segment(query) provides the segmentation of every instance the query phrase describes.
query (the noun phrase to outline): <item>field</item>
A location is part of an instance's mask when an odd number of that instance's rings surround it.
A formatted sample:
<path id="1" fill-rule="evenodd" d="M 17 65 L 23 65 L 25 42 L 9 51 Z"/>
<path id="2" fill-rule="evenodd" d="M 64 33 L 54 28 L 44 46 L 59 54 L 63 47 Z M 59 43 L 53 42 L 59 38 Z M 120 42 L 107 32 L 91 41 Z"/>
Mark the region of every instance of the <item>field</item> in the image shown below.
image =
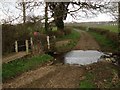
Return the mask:
<path id="1" fill-rule="evenodd" d="M 115 26 L 111 25 L 95 25 L 97 26 L 93 26 L 97 28 L 102 28 L 107 30 L 111 30 L 109 31 L 114 32 L 118 33 L 118 25 L 113 25 Z"/>
<path id="2" fill-rule="evenodd" d="M 114 32 L 118 33 L 119 32 L 118 29 L 118 25 L 114 25 L 102 24 L 96 24 L 86 23 L 82 24 L 78 23 L 74 23 L 70 24 L 67 24 L 65 25 L 70 27 L 71 26 L 76 28 L 77 27 L 81 27 L 86 28 L 84 27 L 89 27 L 102 28 L 108 30 L 112 31 L 110 32 Z"/>

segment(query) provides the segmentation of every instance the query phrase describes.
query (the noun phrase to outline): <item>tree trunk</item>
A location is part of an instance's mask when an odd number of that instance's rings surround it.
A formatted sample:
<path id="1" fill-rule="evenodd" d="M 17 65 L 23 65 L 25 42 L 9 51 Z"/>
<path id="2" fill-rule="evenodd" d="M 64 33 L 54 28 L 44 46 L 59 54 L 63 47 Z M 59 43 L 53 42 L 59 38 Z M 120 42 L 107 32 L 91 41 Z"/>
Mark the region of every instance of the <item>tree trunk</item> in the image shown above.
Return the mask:
<path id="1" fill-rule="evenodd" d="M 118 10 L 119 14 L 118 21 L 118 39 L 119 41 L 118 40 L 119 44 L 119 48 L 118 48 L 120 52 L 120 2 L 118 2 Z"/>
<path id="2" fill-rule="evenodd" d="M 47 33 L 48 29 L 48 12 L 47 14 L 48 8 L 48 3 L 46 1 L 45 13 L 45 30 Z"/>
<path id="3" fill-rule="evenodd" d="M 118 20 L 118 53 L 120 50 L 120 2 L 118 2 L 118 13 L 119 11 Z M 120 60 L 119 59 L 119 61 L 120 61 Z M 120 63 L 119 62 L 119 64 L 120 64 Z"/>
<path id="4" fill-rule="evenodd" d="M 23 1 L 22 3 L 23 7 L 23 21 L 24 25 L 26 21 L 26 5 L 25 7 L 26 3 L 24 0 Z"/>
<path id="5" fill-rule="evenodd" d="M 55 21 L 56 27 L 57 25 L 58 30 L 64 30 L 64 25 L 63 18 L 61 16 L 59 19 L 58 17 Z"/>
<path id="6" fill-rule="evenodd" d="M 118 58 L 118 66 L 120 67 L 120 2 L 118 2 L 118 13 L 119 11 L 118 20 L 118 56 L 117 54 Z M 118 76 L 120 79 L 120 69 L 118 71 Z"/>

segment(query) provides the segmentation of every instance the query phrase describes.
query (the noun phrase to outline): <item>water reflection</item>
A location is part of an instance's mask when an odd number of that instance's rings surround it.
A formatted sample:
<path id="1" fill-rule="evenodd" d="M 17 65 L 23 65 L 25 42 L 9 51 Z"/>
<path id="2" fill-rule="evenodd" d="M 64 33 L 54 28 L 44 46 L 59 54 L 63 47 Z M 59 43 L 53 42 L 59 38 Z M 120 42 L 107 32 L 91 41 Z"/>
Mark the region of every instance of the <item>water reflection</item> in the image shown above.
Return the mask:
<path id="1" fill-rule="evenodd" d="M 104 56 L 104 53 L 94 50 L 85 50 L 87 51 L 79 50 L 75 50 L 68 52 L 64 57 L 64 63 L 67 64 L 79 64 L 84 65 L 93 63 L 98 61 L 103 54 Z"/>

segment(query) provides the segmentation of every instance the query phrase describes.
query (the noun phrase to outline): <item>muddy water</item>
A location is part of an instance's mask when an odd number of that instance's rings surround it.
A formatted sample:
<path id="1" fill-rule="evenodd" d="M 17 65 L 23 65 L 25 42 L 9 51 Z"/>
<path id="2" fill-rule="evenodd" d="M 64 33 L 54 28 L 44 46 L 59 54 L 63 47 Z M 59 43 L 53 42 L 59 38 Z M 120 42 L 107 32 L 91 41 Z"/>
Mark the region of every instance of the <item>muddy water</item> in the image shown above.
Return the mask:
<path id="1" fill-rule="evenodd" d="M 64 64 L 77 64 L 84 65 L 93 63 L 99 61 L 101 56 L 104 55 L 103 53 L 95 50 L 85 50 L 87 51 L 79 50 L 74 50 L 72 51 L 71 51 L 64 55 Z"/>

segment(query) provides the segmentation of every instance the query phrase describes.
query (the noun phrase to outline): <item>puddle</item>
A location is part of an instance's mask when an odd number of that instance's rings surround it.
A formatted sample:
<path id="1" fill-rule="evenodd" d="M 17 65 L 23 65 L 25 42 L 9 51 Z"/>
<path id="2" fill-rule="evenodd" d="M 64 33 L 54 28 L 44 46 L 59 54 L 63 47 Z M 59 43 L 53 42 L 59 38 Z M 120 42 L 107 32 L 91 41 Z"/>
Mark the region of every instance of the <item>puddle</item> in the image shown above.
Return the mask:
<path id="1" fill-rule="evenodd" d="M 85 50 L 87 51 L 79 50 L 75 50 L 71 51 L 66 54 L 65 53 L 64 60 L 64 64 L 78 64 L 83 65 L 90 64 L 96 62 L 100 60 L 100 57 L 104 55 L 104 53 L 94 50 Z"/>

